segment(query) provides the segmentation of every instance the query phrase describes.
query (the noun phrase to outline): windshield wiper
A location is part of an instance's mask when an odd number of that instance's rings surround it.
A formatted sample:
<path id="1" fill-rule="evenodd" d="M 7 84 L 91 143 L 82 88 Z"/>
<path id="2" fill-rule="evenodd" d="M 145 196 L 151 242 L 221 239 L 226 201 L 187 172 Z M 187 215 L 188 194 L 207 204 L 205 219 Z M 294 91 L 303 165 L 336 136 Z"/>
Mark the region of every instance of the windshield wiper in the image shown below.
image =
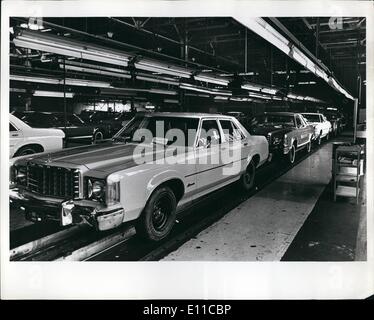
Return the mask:
<path id="1" fill-rule="evenodd" d="M 112 137 L 112 141 L 117 141 L 124 142 L 126 143 L 130 138 L 131 137 L 114 136 L 116 137 Z"/>

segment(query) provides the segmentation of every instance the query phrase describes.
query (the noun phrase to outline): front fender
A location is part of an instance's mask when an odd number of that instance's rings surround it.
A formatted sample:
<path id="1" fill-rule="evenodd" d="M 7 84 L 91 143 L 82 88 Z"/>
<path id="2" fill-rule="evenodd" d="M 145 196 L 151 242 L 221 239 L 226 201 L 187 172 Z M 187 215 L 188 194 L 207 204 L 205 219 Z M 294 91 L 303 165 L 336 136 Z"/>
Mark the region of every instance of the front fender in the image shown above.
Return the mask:
<path id="1" fill-rule="evenodd" d="M 150 196 L 157 187 L 166 182 L 175 179 L 180 180 L 183 184 L 185 189 L 184 177 L 177 170 L 169 169 L 170 170 L 163 171 L 155 174 L 149 181 L 146 186 L 146 200 L 147 202 Z"/>

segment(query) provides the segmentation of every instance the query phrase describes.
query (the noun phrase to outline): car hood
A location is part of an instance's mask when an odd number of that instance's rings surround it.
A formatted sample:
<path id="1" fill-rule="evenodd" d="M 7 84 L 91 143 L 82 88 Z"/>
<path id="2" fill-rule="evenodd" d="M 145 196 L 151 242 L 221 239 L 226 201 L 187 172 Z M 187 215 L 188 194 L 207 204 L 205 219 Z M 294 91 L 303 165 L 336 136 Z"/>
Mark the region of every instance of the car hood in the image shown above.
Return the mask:
<path id="1" fill-rule="evenodd" d="M 127 144 L 121 143 L 107 142 L 94 145 L 71 148 L 51 153 L 44 153 L 38 156 L 31 157 L 27 160 L 37 163 L 61 166 L 65 164 L 69 167 L 75 167 L 84 166 L 91 170 L 111 172 L 125 169 L 139 165 L 133 155 L 138 144 Z M 156 154 L 155 146 L 150 145 L 146 147 L 145 153 Z"/>
<path id="2" fill-rule="evenodd" d="M 274 134 L 275 133 L 281 133 L 279 132 L 285 133 L 291 131 L 291 128 L 286 126 L 278 126 L 270 125 L 266 125 L 264 126 L 255 126 L 251 128 L 250 128 L 249 132 L 253 135 L 262 135 L 266 136 L 270 133 Z"/>

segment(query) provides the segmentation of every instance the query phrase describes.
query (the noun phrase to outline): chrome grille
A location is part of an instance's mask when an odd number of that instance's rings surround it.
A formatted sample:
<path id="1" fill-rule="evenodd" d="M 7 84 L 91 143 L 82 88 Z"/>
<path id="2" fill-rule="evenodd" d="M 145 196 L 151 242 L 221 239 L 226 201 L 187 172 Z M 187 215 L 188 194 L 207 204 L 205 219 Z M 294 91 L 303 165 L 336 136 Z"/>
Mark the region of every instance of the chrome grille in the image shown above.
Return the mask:
<path id="1" fill-rule="evenodd" d="M 31 192 L 46 196 L 52 196 L 66 199 L 71 198 L 79 198 L 79 171 L 75 169 L 34 164 L 30 162 L 27 166 L 26 175 L 26 189 Z"/>

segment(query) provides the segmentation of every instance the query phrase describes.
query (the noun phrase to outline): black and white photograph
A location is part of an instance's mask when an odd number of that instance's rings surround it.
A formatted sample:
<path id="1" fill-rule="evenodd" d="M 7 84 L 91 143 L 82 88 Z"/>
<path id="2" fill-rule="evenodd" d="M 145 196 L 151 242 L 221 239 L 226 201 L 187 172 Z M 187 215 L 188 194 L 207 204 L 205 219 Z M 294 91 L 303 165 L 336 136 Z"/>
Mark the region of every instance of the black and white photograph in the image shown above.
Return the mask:
<path id="1" fill-rule="evenodd" d="M 373 7 L 371 1 L 271 1 L 265 5 L 255 1 L 209 1 L 93 1 L 88 7 L 86 1 L 3 1 L 2 5 L 1 88 L 1 160 L 2 293 L 8 298 L 68 298 L 240 298 L 362 298 L 373 294 L 373 232 L 372 170 L 369 120 L 373 118 L 373 96 L 367 85 L 373 78 Z M 102 291 L 92 291 L 94 277 Z M 97 272 L 106 275 L 96 279 Z"/>

